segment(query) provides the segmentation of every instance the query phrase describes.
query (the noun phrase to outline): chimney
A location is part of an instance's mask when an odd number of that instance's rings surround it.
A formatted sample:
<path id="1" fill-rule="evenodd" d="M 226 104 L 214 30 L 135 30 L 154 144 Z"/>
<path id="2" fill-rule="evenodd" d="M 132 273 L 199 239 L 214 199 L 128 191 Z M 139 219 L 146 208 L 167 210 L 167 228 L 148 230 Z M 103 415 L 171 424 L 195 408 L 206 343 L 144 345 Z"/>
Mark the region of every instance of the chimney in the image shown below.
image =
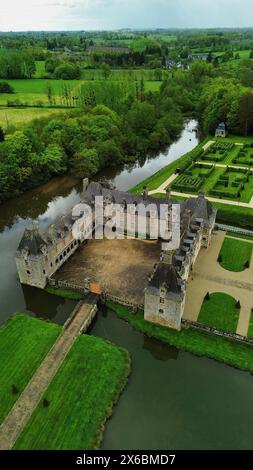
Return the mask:
<path id="1" fill-rule="evenodd" d="M 148 186 L 145 185 L 143 188 L 143 199 L 147 199 L 149 191 L 148 190 Z"/>
<path id="2" fill-rule="evenodd" d="M 169 202 L 171 199 L 171 190 L 172 189 L 168 188 L 166 190 L 166 198 Z"/>
<path id="3" fill-rule="evenodd" d="M 87 188 L 89 184 L 89 179 L 88 178 L 84 178 L 83 181 L 83 193 L 86 192 Z"/>

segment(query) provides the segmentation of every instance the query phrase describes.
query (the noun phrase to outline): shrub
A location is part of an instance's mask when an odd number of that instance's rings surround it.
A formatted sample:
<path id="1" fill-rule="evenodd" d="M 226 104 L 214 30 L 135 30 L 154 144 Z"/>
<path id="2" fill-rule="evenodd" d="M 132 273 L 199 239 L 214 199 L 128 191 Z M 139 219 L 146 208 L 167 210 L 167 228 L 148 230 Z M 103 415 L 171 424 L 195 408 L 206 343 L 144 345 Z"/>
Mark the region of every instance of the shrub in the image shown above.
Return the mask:
<path id="1" fill-rule="evenodd" d="M 43 400 L 43 407 L 45 408 L 49 407 L 50 403 L 50 401 L 45 398 Z"/>
<path id="2" fill-rule="evenodd" d="M 236 302 L 236 307 L 237 309 L 241 309 L 241 304 L 239 300 Z"/>
<path id="3" fill-rule="evenodd" d="M 17 395 L 19 392 L 19 390 L 13 383 L 12 388 L 12 394 Z"/>
<path id="4" fill-rule="evenodd" d="M 14 94 L 12 93 L 14 93 L 14 89 L 9 83 L 4 81 L 0 81 L 0 93 Z"/>

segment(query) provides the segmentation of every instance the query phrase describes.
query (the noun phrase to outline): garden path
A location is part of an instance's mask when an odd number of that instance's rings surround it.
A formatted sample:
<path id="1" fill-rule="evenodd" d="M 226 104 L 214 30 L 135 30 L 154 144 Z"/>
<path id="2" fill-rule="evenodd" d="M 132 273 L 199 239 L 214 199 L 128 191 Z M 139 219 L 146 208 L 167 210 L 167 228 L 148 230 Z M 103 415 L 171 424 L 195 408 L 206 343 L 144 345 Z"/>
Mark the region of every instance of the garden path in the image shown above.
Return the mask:
<path id="1" fill-rule="evenodd" d="M 80 333 L 91 311 L 94 307 L 94 304 L 82 303 L 76 314 L 66 328 L 64 328 L 60 336 L 56 341 L 51 349 L 10 411 L 0 427 L 0 450 L 8 450 L 12 448 L 20 434 L 29 420 L 32 414 L 59 368 L 73 344 L 76 338 Z"/>

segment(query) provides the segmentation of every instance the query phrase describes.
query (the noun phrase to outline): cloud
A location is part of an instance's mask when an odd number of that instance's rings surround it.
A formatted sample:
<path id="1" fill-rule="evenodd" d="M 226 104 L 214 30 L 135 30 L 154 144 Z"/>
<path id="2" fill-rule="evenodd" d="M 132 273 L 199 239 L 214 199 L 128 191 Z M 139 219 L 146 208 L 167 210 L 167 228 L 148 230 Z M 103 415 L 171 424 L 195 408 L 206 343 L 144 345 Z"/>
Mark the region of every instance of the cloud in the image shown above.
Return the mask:
<path id="1" fill-rule="evenodd" d="M 252 0 L 75 0 L 9 0 L 0 5 L 0 30 L 22 30 L 79 29 L 115 29 L 127 27 L 136 28 L 185 28 L 196 27 L 200 28 L 211 27 L 248 27 L 253 26 Z"/>

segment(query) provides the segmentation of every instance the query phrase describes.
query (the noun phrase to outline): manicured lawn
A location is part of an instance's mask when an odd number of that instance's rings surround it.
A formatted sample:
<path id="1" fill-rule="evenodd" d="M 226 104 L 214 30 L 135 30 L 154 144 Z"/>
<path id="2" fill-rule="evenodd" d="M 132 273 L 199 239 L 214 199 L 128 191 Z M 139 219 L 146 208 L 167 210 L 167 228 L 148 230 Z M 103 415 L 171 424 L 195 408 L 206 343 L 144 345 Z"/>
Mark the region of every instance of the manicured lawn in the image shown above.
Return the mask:
<path id="1" fill-rule="evenodd" d="M 0 423 L 3 420 L 10 410 L 49 350 L 62 330 L 58 325 L 40 320 L 21 314 L 16 314 L 2 326 L 0 328 L 0 351 L 1 363 L 0 386 Z"/>
<path id="2" fill-rule="evenodd" d="M 253 241 L 253 235 L 251 236 L 252 235 L 247 235 L 233 232 L 229 232 L 229 231 L 225 234 L 228 236 L 234 238 L 244 239 L 246 240 Z"/>
<path id="3" fill-rule="evenodd" d="M 190 328 L 183 328 L 181 332 L 173 330 L 157 325 L 152 324 L 145 321 L 142 312 L 135 314 L 130 313 L 125 307 L 119 306 L 108 302 L 107 307 L 117 313 L 118 316 L 131 324 L 134 328 L 150 337 L 153 337 L 179 349 L 187 351 L 199 356 L 205 356 L 220 361 L 237 368 L 253 372 L 253 347 L 248 345 L 217 336 L 213 334 L 200 331 Z"/>
<path id="4" fill-rule="evenodd" d="M 202 323 L 210 327 L 215 327 L 215 328 L 234 333 L 236 333 L 237 326 L 239 318 L 240 310 L 236 308 L 236 300 L 232 297 L 224 293 L 212 293 L 209 300 L 204 300 L 198 317 L 198 322 Z"/>
<path id="5" fill-rule="evenodd" d="M 129 354 L 124 350 L 115 346 L 110 343 L 99 338 L 85 335 L 78 337 L 66 358 L 46 392 L 44 396 L 50 403 L 48 407 L 43 407 L 43 400 L 41 401 L 14 447 L 16 449 L 36 449 L 40 450 L 51 449 L 55 450 L 66 449 L 81 450 L 98 448 L 102 438 L 103 426 L 107 418 L 111 415 L 113 406 L 117 401 L 125 385 L 130 368 L 130 361 Z"/>
<path id="6" fill-rule="evenodd" d="M 51 286 L 47 286 L 46 289 L 47 292 L 51 294 L 66 298 L 72 300 L 74 300 L 78 301 L 83 299 L 84 297 L 85 296 L 80 293 L 75 291 L 72 291 L 69 289 L 55 288 Z"/>
<path id="7" fill-rule="evenodd" d="M 253 310 L 251 313 L 249 325 L 248 330 L 248 334 L 247 336 L 252 339 L 253 339 Z"/>
<path id="8" fill-rule="evenodd" d="M 236 272 L 240 272 L 246 269 L 245 262 L 251 262 L 252 253 L 253 245 L 245 241 L 237 240 L 229 238 L 225 238 L 220 253 L 221 259 L 219 262 L 222 267 L 227 270 Z"/>

